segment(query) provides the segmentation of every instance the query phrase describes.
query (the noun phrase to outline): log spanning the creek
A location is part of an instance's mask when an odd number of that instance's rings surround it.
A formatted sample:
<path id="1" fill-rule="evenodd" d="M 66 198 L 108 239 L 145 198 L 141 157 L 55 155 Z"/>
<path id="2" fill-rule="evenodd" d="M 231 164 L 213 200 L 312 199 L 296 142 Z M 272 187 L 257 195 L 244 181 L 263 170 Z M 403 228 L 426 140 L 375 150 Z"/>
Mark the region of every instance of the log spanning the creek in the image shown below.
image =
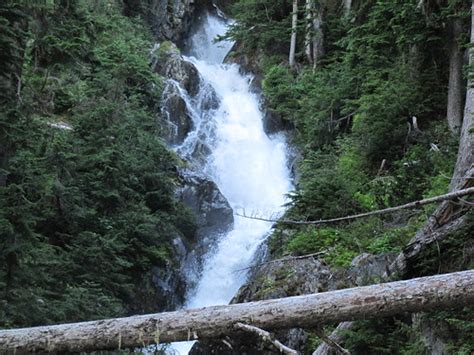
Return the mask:
<path id="1" fill-rule="evenodd" d="M 237 323 L 249 324 L 264 329 L 276 329 L 298 327 L 313 327 L 332 322 L 384 317 L 406 312 L 416 312 L 455 307 L 474 304 L 474 270 L 460 272 L 321 293 L 223 306 L 214 306 L 205 308 L 86 322 L 18 329 L 0 330 L 0 354 L 57 353 L 140 347 L 159 343 L 218 337 L 238 332 Z"/>

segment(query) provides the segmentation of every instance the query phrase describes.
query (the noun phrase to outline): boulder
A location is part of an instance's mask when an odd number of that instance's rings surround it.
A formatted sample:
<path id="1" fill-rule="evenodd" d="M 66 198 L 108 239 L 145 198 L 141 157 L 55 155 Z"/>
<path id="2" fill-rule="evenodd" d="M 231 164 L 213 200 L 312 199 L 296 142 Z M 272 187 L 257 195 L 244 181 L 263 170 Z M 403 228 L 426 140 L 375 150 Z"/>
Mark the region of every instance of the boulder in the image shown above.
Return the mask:
<path id="1" fill-rule="evenodd" d="M 199 73 L 195 66 L 191 63 L 185 60 L 181 55 L 179 50 L 175 44 L 171 42 L 165 41 L 156 46 L 152 52 L 152 67 L 155 72 L 166 78 L 172 79 L 179 83 L 182 88 L 186 90 L 191 97 L 195 96 L 199 91 L 201 80 Z"/>
<path id="2" fill-rule="evenodd" d="M 207 178 L 189 170 L 181 170 L 182 186 L 176 190 L 177 198 L 190 208 L 197 215 L 198 233 L 201 236 L 206 236 L 227 231 L 233 225 L 233 211 L 225 197 L 224 197 L 215 183 Z"/>
<path id="3" fill-rule="evenodd" d="M 187 253 L 180 263 L 180 268 L 182 275 L 185 275 L 186 285 L 188 290 L 193 288 L 199 279 L 203 263 L 203 257 L 218 241 L 220 236 L 231 228 L 233 224 L 233 211 L 225 197 L 223 196 L 218 187 L 213 181 L 190 170 L 182 170 L 180 173 L 182 181 L 180 186 L 176 191 L 176 197 L 192 210 L 196 214 L 198 227 L 196 237 L 191 246 L 187 247 Z"/>

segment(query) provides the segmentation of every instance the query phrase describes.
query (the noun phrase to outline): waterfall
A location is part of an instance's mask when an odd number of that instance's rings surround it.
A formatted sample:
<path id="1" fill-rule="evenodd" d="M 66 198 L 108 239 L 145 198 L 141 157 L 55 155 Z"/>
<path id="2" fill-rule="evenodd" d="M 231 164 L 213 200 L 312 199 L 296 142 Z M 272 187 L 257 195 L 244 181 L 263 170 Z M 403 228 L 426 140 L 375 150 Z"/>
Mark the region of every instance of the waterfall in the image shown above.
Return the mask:
<path id="1" fill-rule="evenodd" d="M 201 90 L 195 101 L 205 97 L 210 87 L 214 90 L 220 102 L 218 107 L 210 111 L 200 112 L 200 102 L 192 102 L 193 110 L 194 130 L 177 150 L 183 156 L 191 155 L 199 139 L 207 146 L 209 153 L 202 167 L 203 172 L 213 180 L 228 200 L 235 213 L 255 213 L 266 215 L 282 212 L 286 194 L 292 187 L 286 157 L 286 144 L 283 135 L 267 136 L 264 131 L 258 96 L 250 90 L 251 76 L 242 76 L 236 64 L 223 64 L 223 60 L 232 47 L 232 42 L 213 43 L 216 36 L 224 34 L 227 26 L 227 21 L 212 15 L 207 15 L 201 26 L 191 39 L 191 45 L 186 59 L 195 65 L 202 77 Z M 235 216 L 234 228 L 220 238 L 214 250 L 209 250 L 204 259 L 203 272 L 196 288 L 188 294 L 185 308 L 195 308 L 213 305 L 228 304 L 239 288 L 245 282 L 246 272 L 241 270 L 250 265 L 257 249 L 269 234 L 271 230 L 271 223 Z M 175 353 L 187 354 L 193 343 L 174 343 L 173 348 Z"/>

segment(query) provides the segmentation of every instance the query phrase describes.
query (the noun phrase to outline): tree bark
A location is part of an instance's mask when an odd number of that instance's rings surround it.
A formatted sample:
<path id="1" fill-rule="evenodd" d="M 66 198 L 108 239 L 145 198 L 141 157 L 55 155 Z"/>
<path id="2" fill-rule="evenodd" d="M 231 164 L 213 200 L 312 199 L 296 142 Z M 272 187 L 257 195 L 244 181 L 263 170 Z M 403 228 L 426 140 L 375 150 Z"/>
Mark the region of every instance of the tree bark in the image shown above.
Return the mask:
<path id="1" fill-rule="evenodd" d="M 295 64 L 295 60 L 297 32 L 298 10 L 298 0 L 293 0 L 292 24 L 292 29 L 290 45 L 289 62 L 290 67 L 294 68 Z"/>
<path id="2" fill-rule="evenodd" d="M 463 79 L 462 75 L 463 59 L 463 52 L 460 47 L 459 42 L 462 32 L 462 24 L 461 19 L 456 18 L 451 21 L 451 40 L 449 60 L 450 62 L 448 91 L 447 114 L 447 119 L 449 127 L 452 133 L 457 136 L 459 134 L 462 122 L 463 114 Z"/>
<path id="3" fill-rule="evenodd" d="M 315 12 L 313 16 L 313 67 L 316 68 L 319 62 L 320 57 L 324 54 L 324 37 L 322 29 L 323 15 L 323 4 L 321 0 L 315 8 Z"/>
<path id="4" fill-rule="evenodd" d="M 459 187 L 465 185 L 467 179 L 472 179 L 474 175 L 469 175 L 467 172 L 474 169 L 474 122 L 473 118 L 474 114 L 474 73 L 470 72 L 468 78 L 466 97 L 465 103 L 464 116 L 462 124 L 461 135 L 457 159 L 451 185 L 451 189 L 459 189 Z M 471 70 L 474 65 L 474 0 L 471 2 L 471 29 L 469 55 L 469 66 Z M 471 181 L 470 186 L 474 185 Z"/>
<path id="5" fill-rule="evenodd" d="M 350 12 L 352 8 L 352 0 L 343 0 L 344 12 L 345 10 L 345 15 L 348 15 Z"/>
<path id="6" fill-rule="evenodd" d="M 314 4 L 314 0 L 306 0 L 306 22 L 305 45 L 305 53 L 307 57 L 309 63 L 313 63 L 312 40 L 314 34 L 313 33 L 313 28 Z"/>
<path id="7" fill-rule="evenodd" d="M 235 333 L 235 324 L 240 323 L 250 324 L 259 328 L 272 329 L 299 327 L 317 327 L 326 323 L 351 320 L 386 317 L 405 312 L 416 312 L 470 305 L 474 303 L 474 270 L 448 274 L 322 293 L 224 306 L 215 306 L 198 309 L 87 322 L 0 331 L 0 354 L 17 354 L 50 352 L 61 353 L 137 347 L 142 347 L 154 343 L 180 341 L 193 339 L 219 337 Z"/>

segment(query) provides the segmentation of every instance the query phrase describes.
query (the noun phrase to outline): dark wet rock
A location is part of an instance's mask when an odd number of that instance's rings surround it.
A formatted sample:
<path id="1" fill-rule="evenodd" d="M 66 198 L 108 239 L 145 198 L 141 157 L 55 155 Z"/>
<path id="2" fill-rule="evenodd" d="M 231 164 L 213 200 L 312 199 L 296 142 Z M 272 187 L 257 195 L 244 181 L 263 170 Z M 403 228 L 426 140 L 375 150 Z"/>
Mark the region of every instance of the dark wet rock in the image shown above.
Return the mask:
<path id="1" fill-rule="evenodd" d="M 186 290 L 186 281 L 182 274 L 178 271 L 173 270 L 172 266 L 162 268 L 154 267 L 152 271 L 153 273 L 152 279 L 156 290 L 155 299 L 158 311 L 168 311 L 173 310 L 183 304 Z"/>
<path id="2" fill-rule="evenodd" d="M 301 169 L 299 169 L 299 165 L 303 160 L 303 156 L 299 150 L 296 146 L 290 143 L 289 148 L 287 152 L 288 156 L 287 160 L 288 168 L 290 172 L 293 183 L 296 187 L 298 185 L 301 179 Z M 291 143 L 291 135 L 286 136 Z"/>
<path id="3" fill-rule="evenodd" d="M 175 82 L 169 80 L 165 85 L 162 95 L 160 121 L 161 131 L 160 136 L 170 145 L 177 145 L 182 143 L 193 127 L 193 121 L 187 107 L 186 102 Z"/>
<path id="4" fill-rule="evenodd" d="M 448 343 L 445 339 L 447 334 L 450 334 L 450 330 L 446 323 L 438 320 L 431 319 L 424 314 L 420 313 L 412 314 L 413 327 L 420 333 L 420 337 L 426 347 L 428 354 L 433 355 L 448 355 L 449 353 L 447 343 Z"/>
<path id="5" fill-rule="evenodd" d="M 197 215 L 198 234 L 205 236 L 211 234 L 221 233 L 226 231 L 233 225 L 233 212 L 228 202 L 214 182 L 189 170 L 181 171 L 182 181 L 182 187 L 178 188 L 176 194 L 177 198 L 190 208 Z"/>
<path id="6" fill-rule="evenodd" d="M 190 289 L 194 287 L 199 277 L 203 263 L 203 256 L 216 245 L 221 235 L 232 227 L 233 223 L 233 211 L 225 197 L 224 197 L 215 183 L 207 178 L 188 169 L 180 171 L 181 179 L 181 185 L 176 191 L 176 198 L 190 208 L 196 215 L 198 228 L 192 246 L 187 248 L 188 252 L 180 263 L 182 272 L 186 277 L 187 288 Z"/>
<path id="7" fill-rule="evenodd" d="M 175 44 L 171 42 L 165 41 L 158 45 L 152 52 L 152 67 L 155 72 L 166 78 L 172 79 L 179 83 L 180 86 L 186 90 L 191 97 L 195 96 L 199 91 L 201 80 L 199 73 L 195 66 L 191 63 L 183 59 L 179 50 Z"/>
<path id="8" fill-rule="evenodd" d="M 217 94 L 214 89 L 210 84 L 206 83 L 201 87 L 198 98 L 197 99 L 200 103 L 200 109 L 205 111 L 214 110 L 218 108 L 220 104 L 220 100 Z"/>

